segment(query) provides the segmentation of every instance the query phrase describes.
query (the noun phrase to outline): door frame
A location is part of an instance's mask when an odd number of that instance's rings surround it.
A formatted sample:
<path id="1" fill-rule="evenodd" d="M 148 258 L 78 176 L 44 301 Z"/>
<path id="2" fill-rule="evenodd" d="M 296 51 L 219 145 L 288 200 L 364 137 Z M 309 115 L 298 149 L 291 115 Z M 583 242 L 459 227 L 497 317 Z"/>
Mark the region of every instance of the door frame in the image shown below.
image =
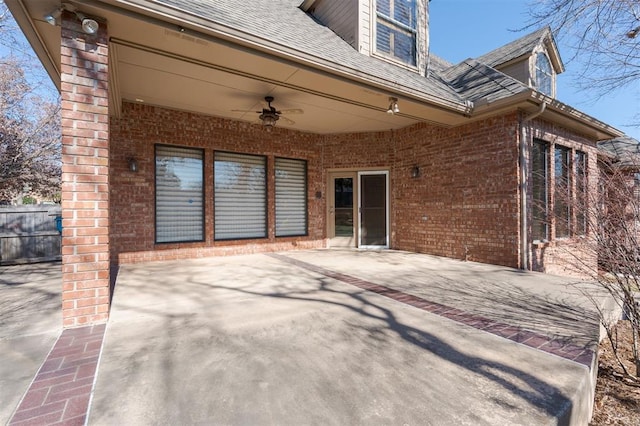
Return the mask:
<path id="1" fill-rule="evenodd" d="M 335 218 L 334 213 L 331 209 L 335 206 L 334 178 L 353 178 L 354 182 L 353 194 L 354 200 L 353 199 L 354 210 L 353 214 L 354 222 L 354 244 L 350 247 L 366 249 L 386 249 L 390 248 L 390 238 L 391 232 L 390 225 L 391 221 L 390 214 L 390 169 L 386 167 L 380 167 L 376 168 L 344 169 L 327 169 L 327 184 L 326 210 L 325 214 L 326 219 L 327 245 L 331 248 L 331 241 L 335 236 Z M 360 176 L 366 174 L 384 174 L 386 178 L 386 245 L 366 246 L 362 246 L 360 241 L 361 229 L 361 208 L 360 185 Z"/>
<path id="2" fill-rule="evenodd" d="M 359 188 L 357 171 L 342 171 L 328 172 L 327 197 L 326 213 L 327 223 L 327 239 L 329 247 L 331 247 L 331 241 L 335 239 L 335 189 L 334 180 L 337 178 L 351 178 L 353 181 L 353 222 L 353 243 L 348 245 L 338 244 L 332 247 L 358 247 L 359 236 L 358 233 L 359 227 L 357 226 L 358 220 L 358 203 L 357 201 L 359 196 L 358 189 Z"/>
<path id="3" fill-rule="evenodd" d="M 370 171 L 358 171 L 357 175 L 358 199 L 357 207 L 358 211 L 357 217 L 358 224 L 357 228 L 358 230 L 357 247 L 365 249 L 388 249 L 390 246 L 390 214 L 389 202 L 390 198 L 389 181 L 389 170 L 372 170 Z M 365 175 L 385 175 L 385 186 L 386 190 L 385 197 L 385 234 L 385 245 L 363 245 L 361 240 L 362 230 L 362 216 L 361 177 Z"/>

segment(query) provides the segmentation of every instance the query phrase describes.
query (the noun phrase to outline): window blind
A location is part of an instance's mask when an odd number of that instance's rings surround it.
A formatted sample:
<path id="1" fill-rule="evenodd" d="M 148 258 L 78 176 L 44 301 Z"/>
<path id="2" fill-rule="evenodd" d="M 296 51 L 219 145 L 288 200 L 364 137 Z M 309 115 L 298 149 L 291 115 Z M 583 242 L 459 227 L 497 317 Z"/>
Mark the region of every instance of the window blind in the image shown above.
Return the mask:
<path id="1" fill-rule="evenodd" d="M 215 239 L 220 240 L 254 238 L 263 238 L 267 236 L 267 226 L 266 211 L 267 207 L 266 186 L 266 158 L 262 156 L 222 152 L 215 152 L 214 172 L 215 222 Z"/>
<path id="2" fill-rule="evenodd" d="M 202 241 L 204 237 L 203 169 L 203 151 L 198 149 L 156 145 L 155 166 L 156 242 L 162 243 L 167 242 Z"/>
<path id="3" fill-rule="evenodd" d="M 276 227 L 275 231 L 277 237 L 284 236 L 298 236 L 307 234 L 307 205 L 306 196 L 307 192 L 306 161 L 281 158 L 275 158 L 275 187 Z"/>

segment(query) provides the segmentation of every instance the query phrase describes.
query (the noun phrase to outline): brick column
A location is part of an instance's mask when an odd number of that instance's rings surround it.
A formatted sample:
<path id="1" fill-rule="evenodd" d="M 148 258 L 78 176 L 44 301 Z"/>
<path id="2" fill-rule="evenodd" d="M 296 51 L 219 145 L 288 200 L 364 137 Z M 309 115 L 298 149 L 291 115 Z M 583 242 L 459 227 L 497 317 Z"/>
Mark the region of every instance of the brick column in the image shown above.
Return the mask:
<path id="1" fill-rule="evenodd" d="M 63 287 L 62 300 L 63 327 L 68 328 L 104 322 L 108 319 L 109 303 L 109 187 L 108 60 L 107 29 L 105 23 L 101 22 L 98 34 L 90 35 L 84 33 L 76 16 L 65 12 L 62 17 L 61 46 L 62 166 L 62 283 Z"/>

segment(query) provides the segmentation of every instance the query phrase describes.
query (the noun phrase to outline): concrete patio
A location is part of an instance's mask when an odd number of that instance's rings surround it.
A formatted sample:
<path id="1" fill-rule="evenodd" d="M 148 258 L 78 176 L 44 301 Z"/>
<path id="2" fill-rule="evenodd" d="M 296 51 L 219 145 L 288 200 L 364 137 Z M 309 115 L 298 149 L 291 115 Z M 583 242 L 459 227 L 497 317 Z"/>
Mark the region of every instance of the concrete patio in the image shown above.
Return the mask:
<path id="1" fill-rule="evenodd" d="M 396 251 L 350 251 L 318 250 L 127 265 L 119 269 L 110 320 L 106 328 L 87 420 L 88 424 L 439 424 L 587 424 L 592 397 L 594 355 L 599 331 L 596 314 L 575 280 L 487 265 Z M 22 394 L 6 399 L 15 408 Z M 6 351 L 2 349 L 2 365 L 6 365 Z"/>
<path id="2" fill-rule="evenodd" d="M 0 424 L 6 424 L 62 331 L 61 298 L 61 266 L 59 262 L 26 265 L 4 266 L 0 267 Z"/>

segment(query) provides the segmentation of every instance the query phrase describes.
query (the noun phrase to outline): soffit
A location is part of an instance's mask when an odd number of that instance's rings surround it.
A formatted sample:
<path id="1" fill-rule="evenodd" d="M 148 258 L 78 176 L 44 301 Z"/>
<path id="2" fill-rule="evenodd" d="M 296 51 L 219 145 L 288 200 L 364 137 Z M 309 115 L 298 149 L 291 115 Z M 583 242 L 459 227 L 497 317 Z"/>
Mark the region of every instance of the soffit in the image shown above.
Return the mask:
<path id="1" fill-rule="evenodd" d="M 429 122 L 446 126 L 457 125 L 465 120 L 464 115 L 423 102 L 418 96 L 402 98 L 387 86 L 355 81 L 246 46 L 241 46 L 209 34 L 204 34 L 169 23 L 163 23 L 95 2 L 77 4 L 84 13 L 105 19 L 108 24 L 110 39 L 110 69 L 111 113 L 117 116 L 122 101 L 139 102 L 227 118 L 259 123 L 257 111 L 265 107 L 264 97 L 268 95 L 275 97 L 273 105 L 280 110 L 301 109 L 303 114 L 287 115 L 277 122 L 277 126 L 315 133 L 331 133 L 377 131 L 402 128 L 418 122 Z M 57 1 L 26 2 L 27 13 L 45 52 L 52 65 L 49 70 L 53 80 L 59 85 L 60 54 L 50 54 L 59 51 L 60 29 L 45 22 L 42 17 L 56 8 Z M 401 114 L 391 115 L 386 113 L 390 96 L 398 96 Z M 19 0 L 12 0 L 14 9 Z"/>

